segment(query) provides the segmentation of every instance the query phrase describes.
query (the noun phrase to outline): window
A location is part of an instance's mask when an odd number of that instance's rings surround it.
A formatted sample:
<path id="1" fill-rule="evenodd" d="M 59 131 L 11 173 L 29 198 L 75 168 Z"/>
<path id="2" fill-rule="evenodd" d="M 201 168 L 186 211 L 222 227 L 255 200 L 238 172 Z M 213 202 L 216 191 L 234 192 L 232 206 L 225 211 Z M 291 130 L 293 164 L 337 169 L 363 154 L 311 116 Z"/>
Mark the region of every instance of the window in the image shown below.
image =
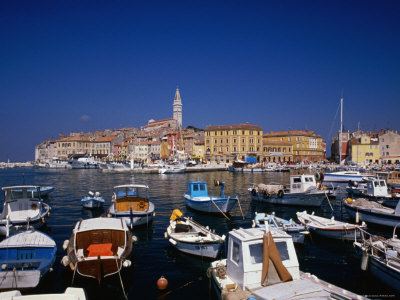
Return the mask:
<path id="1" fill-rule="evenodd" d="M 245 147 L 243 145 L 242 150 L 243 153 L 245 151 Z"/>
<path id="2" fill-rule="evenodd" d="M 204 184 L 200 184 L 200 191 L 205 191 L 205 185 Z"/>
<path id="3" fill-rule="evenodd" d="M 226 143 L 229 144 L 229 139 L 226 139 Z"/>
<path id="4" fill-rule="evenodd" d="M 296 183 L 301 183 L 301 178 L 299 177 L 295 177 L 294 179 L 293 177 L 293 182 Z"/>
<path id="5" fill-rule="evenodd" d="M 198 184 L 194 184 L 193 187 L 193 191 L 198 191 L 199 189 L 199 185 Z"/>
<path id="6" fill-rule="evenodd" d="M 216 140 L 215 138 L 214 143 L 217 144 L 217 139 Z"/>
<path id="7" fill-rule="evenodd" d="M 243 136 L 245 133 L 245 131 L 243 129 L 242 132 Z"/>
<path id="8" fill-rule="evenodd" d="M 237 152 L 237 149 L 235 145 L 233 148 L 233 152 Z"/>
<path id="9" fill-rule="evenodd" d="M 245 139 L 243 137 L 242 142 L 243 143 L 245 143 Z"/>
<path id="10" fill-rule="evenodd" d="M 263 259 L 263 244 L 261 243 L 256 243 L 258 244 L 253 244 L 249 245 L 250 256 L 250 260 L 252 264 L 257 264 L 262 263 Z"/>
<path id="11" fill-rule="evenodd" d="M 220 141 L 221 145 L 223 143 L 223 139 L 221 137 Z"/>
<path id="12" fill-rule="evenodd" d="M 252 143 L 253 143 L 254 139 L 253 141 L 253 138 L 250 138 L 249 142 Z"/>
<path id="13" fill-rule="evenodd" d="M 226 149 L 226 152 L 229 152 L 229 147 L 227 145 Z"/>
<path id="14" fill-rule="evenodd" d="M 233 141 L 233 143 L 236 143 L 236 138 L 234 138 Z"/>
<path id="15" fill-rule="evenodd" d="M 232 241 L 232 251 L 231 255 L 232 261 L 236 263 L 237 264 L 239 264 L 240 258 L 240 245 L 234 241 Z"/>
<path id="16" fill-rule="evenodd" d="M 265 152 L 267 152 L 267 147 L 264 147 L 263 150 Z"/>

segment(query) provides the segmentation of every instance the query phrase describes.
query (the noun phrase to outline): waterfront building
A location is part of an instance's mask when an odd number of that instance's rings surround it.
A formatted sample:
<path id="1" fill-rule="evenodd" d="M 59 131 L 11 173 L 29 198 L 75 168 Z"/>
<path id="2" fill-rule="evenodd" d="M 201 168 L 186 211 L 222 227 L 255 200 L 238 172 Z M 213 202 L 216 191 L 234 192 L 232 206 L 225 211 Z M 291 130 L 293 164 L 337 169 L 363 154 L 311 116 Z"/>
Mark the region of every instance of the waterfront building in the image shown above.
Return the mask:
<path id="1" fill-rule="evenodd" d="M 351 138 L 349 147 L 351 148 L 349 160 L 357 163 L 364 164 L 379 163 L 380 157 L 379 147 L 379 143 L 377 134 L 365 134 L 360 137 L 355 137 Z"/>
<path id="2" fill-rule="evenodd" d="M 264 140 L 263 143 L 263 162 L 293 162 L 293 147 L 292 143 L 283 141 L 272 141 Z"/>
<path id="3" fill-rule="evenodd" d="M 257 125 L 252 125 L 247 123 L 245 124 L 229 125 L 207 126 L 205 130 L 205 159 L 212 161 L 221 161 L 230 162 L 237 159 L 252 161 L 260 161 L 262 154 L 263 132 L 261 127 Z"/>
<path id="4" fill-rule="evenodd" d="M 291 131 L 284 131 L 264 133 L 263 137 L 264 143 L 277 142 L 287 142 L 292 145 L 293 161 L 296 162 L 316 162 L 324 160 L 325 156 L 324 157 L 323 141 L 321 136 L 310 130 L 295 130 Z"/>
<path id="5" fill-rule="evenodd" d="M 72 155 L 79 154 L 84 155 L 93 153 L 94 147 L 92 140 L 90 138 L 82 136 L 70 136 L 59 139 L 57 142 L 57 155 L 59 159 L 63 159 L 68 160 Z"/>
<path id="6" fill-rule="evenodd" d="M 400 136 L 397 131 L 389 130 L 384 130 L 379 133 L 379 141 L 380 157 L 382 164 L 396 164 L 400 163 Z"/>
<path id="7" fill-rule="evenodd" d="M 99 137 L 96 137 L 95 142 L 94 140 L 94 145 L 93 149 L 92 154 L 97 157 L 104 157 L 111 156 L 113 147 L 112 148 L 113 143 L 117 140 L 117 136 L 109 136 L 101 137 L 103 136 Z"/>
<path id="8" fill-rule="evenodd" d="M 134 158 L 135 161 L 142 162 L 147 162 L 149 158 L 149 146 L 147 141 L 141 141 L 143 142 L 139 142 L 138 145 L 135 145 Z"/>
<path id="9" fill-rule="evenodd" d="M 159 141 L 150 141 L 152 142 L 148 142 L 149 150 L 149 155 L 150 159 L 154 161 L 155 160 L 159 160 L 161 156 L 161 142 Z"/>
<path id="10" fill-rule="evenodd" d="M 341 158 L 342 156 L 342 161 L 347 159 L 349 157 L 350 153 L 349 147 L 349 143 L 351 136 L 349 131 L 347 132 L 342 132 L 341 137 L 340 139 L 340 132 L 339 130 L 337 137 L 332 138 L 331 153 L 331 158 L 336 161 L 335 162 L 339 163 L 340 157 L 340 148 L 342 153 Z M 341 148 L 340 145 L 340 140 L 341 142 Z"/>
<path id="11" fill-rule="evenodd" d="M 35 147 L 35 161 L 39 161 L 42 162 L 47 161 L 51 161 L 53 158 L 57 157 L 57 148 L 56 141 L 54 140 L 48 140 L 41 143 Z"/>
<path id="12" fill-rule="evenodd" d="M 199 161 L 203 161 L 204 160 L 205 148 L 205 141 L 203 140 L 195 140 L 193 145 L 193 149 L 192 158 Z"/>
<path id="13" fill-rule="evenodd" d="M 177 129 L 181 129 L 182 127 L 182 104 L 179 88 L 177 88 L 175 94 L 173 104 L 173 117 L 176 121 Z"/>

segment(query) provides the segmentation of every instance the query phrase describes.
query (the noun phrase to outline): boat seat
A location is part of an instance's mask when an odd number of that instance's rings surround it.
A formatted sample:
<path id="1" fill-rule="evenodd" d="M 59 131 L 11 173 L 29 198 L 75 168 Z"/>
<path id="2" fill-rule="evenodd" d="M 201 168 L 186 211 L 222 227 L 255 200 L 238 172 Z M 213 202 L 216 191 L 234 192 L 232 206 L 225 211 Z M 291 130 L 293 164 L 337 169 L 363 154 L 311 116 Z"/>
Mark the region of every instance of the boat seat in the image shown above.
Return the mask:
<path id="1" fill-rule="evenodd" d="M 177 223 L 175 227 L 175 228 L 174 232 L 177 233 L 186 232 L 190 232 L 192 230 L 192 226 L 190 225 Z"/>
<path id="2" fill-rule="evenodd" d="M 92 244 L 87 248 L 88 254 L 87 256 L 89 257 L 106 256 L 111 256 L 113 255 L 113 251 L 111 250 L 112 246 L 112 243 L 105 243 L 103 244 Z"/>

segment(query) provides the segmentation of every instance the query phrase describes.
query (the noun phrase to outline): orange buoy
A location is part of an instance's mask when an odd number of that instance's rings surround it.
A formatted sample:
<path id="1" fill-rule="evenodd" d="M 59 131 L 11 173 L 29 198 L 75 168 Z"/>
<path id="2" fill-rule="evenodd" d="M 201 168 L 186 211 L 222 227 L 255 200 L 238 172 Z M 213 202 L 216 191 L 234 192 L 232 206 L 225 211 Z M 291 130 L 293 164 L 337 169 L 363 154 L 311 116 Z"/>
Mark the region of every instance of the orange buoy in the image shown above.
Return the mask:
<path id="1" fill-rule="evenodd" d="M 163 290 L 167 288 L 168 284 L 168 280 L 163 276 L 161 276 L 157 281 L 157 287 L 159 290 Z"/>

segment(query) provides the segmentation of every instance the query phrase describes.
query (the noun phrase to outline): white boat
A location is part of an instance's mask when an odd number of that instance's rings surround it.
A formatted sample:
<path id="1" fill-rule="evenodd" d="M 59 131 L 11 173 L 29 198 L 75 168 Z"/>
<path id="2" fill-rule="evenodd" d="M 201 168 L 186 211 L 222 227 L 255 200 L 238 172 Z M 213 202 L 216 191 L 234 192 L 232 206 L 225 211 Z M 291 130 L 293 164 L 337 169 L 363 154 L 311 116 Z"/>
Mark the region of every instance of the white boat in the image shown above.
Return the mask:
<path id="1" fill-rule="evenodd" d="M 101 196 L 99 192 L 92 193 L 94 192 L 90 191 L 89 191 L 88 195 L 82 198 L 81 201 L 83 207 L 91 209 L 97 209 L 103 207 L 105 201 Z"/>
<path id="2" fill-rule="evenodd" d="M 52 192 L 53 192 L 55 188 L 51 186 L 40 186 L 39 190 L 40 192 L 40 196 L 37 189 L 38 188 L 30 188 L 26 191 L 29 193 L 32 193 L 33 191 L 33 197 L 37 198 L 46 197 Z M 18 196 L 22 196 L 22 189 L 16 189 L 18 188 L 14 189 L 13 190 L 13 195 Z"/>
<path id="3" fill-rule="evenodd" d="M 37 287 L 42 277 L 50 271 L 55 261 L 57 248 L 54 240 L 45 234 L 38 231 L 30 230 L 15 234 L 9 237 L 0 242 L 0 263 L 1 267 L 0 274 L 0 290 L 9 289 L 25 289 Z"/>
<path id="4" fill-rule="evenodd" d="M 94 158 L 94 157 L 90 155 L 91 156 L 83 156 L 78 158 L 74 158 L 72 161 L 71 165 L 72 169 L 88 169 L 99 168 L 99 164 L 98 163 Z"/>
<path id="5" fill-rule="evenodd" d="M 355 240 L 353 244 L 362 258 L 361 269 L 364 271 L 368 270 L 372 273 L 374 277 L 395 289 L 395 290 L 400 291 L 400 241 L 395 234 L 395 228 L 393 233 L 393 237 L 389 239 L 386 239 L 380 236 L 373 235 L 363 230 L 360 230 L 362 238 L 362 240 L 360 241 Z"/>
<path id="6" fill-rule="evenodd" d="M 190 181 L 188 184 L 188 188 L 187 193 L 184 194 L 185 204 L 192 209 L 203 212 L 210 213 L 220 213 L 224 214 L 229 212 L 235 206 L 238 201 L 238 196 L 234 197 L 226 197 L 224 193 L 224 186 L 225 182 L 217 181 L 216 180 L 214 184 L 221 187 L 221 192 L 220 196 L 213 196 L 208 194 L 208 190 L 206 182 L 202 181 Z"/>
<path id="7" fill-rule="evenodd" d="M 73 230 L 70 239 L 64 242 L 63 247 L 67 252 L 67 256 L 64 256 L 61 262 L 65 267 L 69 266 L 75 272 L 82 276 L 96 279 L 100 283 L 102 278 L 119 273 L 122 267 L 128 267 L 132 264 L 128 259 L 132 250 L 132 244 L 134 240 L 131 233 L 125 223 L 118 219 L 110 218 L 96 218 L 78 221 Z"/>
<path id="8" fill-rule="evenodd" d="M 278 184 L 253 184 L 247 189 L 252 199 L 252 200 L 274 204 L 305 206 L 320 206 L 322 202 L 327 196 L 328 192 L 319 183 L 318 187 L 314 175 L 303 174 L 299 175 L 290 175 L 290 185 L 288 190 L 284 185 Z"/>
<path id="9" fill-rule="evenodd" d="M 202 226 L 190 218 L 182 217 L 182 213 L 177 209 L 175 209 L 172 214 L 170 220 L 170 224 L 167 229 L 166 236 L 171 244 L 178 250 L 188 254 L 209 258 L 216 258 L 224 244 L 225 236 L 220 236 L 207 227 Z"/>
<path id="10" fill-rule="evenodd" d="M 364 222 L 361 226 L 349 223 L 338 221 L 333 217 L 329 219 L 314 215 L 314 211 L 312 214 L 308 214 L 306 210 L 302 212 L 296 212 L 297 217 L 302 224 L 311 232 L 324 237 L 343 240 L 355 240 L 355 235 L 359 234 L 358 228 L 366 229 L 366 225 Z"/>
<path id="11" fill-rule="evenodd" d="M 395 209 L 384 206 L 374 201 L 369 200 L 364 198 L 358 198 L 354 199 L 348 198 L 342 201 L 344 205 L 349 216 L 356 220 L 356 224 L 359 221 L 363 221 L 367 223 L 371 223 L 386 226 L 395 227 L 400 221 L 400 204 L 397 204 Z"/>
<path id="12" fill-rule="evenodd" d="M 249 299 L 253 297 L 259 300 L 274 299 L 365 299 L 365 298 L 329 283 L 325 282 L 313 275 L 301 272 L 299 268 L 299 264 L 291 236 L 275 228 L 254 228 L 250 229 L 238 229 L 229 232 L 227 259 L 218 260 L 213 262 L 207 272 L 219 299 Z"/>
<path id="13" fill-rule="evenodd" d="M 186 166 L 182 164 L 176 164 L 170 165 L 172 164 L 166 164 L 159 168 L 159 174 L 177 174 L 184 173 L 186 170 Z"/>
<path id="14" fill-rule="evenodd" d="M 0 216 L 0 235 L 7 236 L 9 233 L 28 229 L 29 227 L 38 228 L 42 227 L 45 223 L 45 219 L 50 215 L 50 208 L 48 204 L 44 203 L 40 197 L 35 197 L 34 189 L 37 191 L 37 195 L 40 195 L 40 186 L 32 186 L 26 185 L 24 186 L 19 186 L 3 187 L 2 189 L 5 195 L 5 200 L 3 206 L 3 210 Z M 12 192 L 16 189 L 17 193 Z"/>
<path id="15" fill-rule="evenodd" d="M 155 206 L 149 199 L 149 189 L 148 185 L 132 184 L 124 185 L 115 186 L 112 198 L 112 204 L 108 211 L 107 216 L 115 218 L 120 218 L 131 228 L 135 226 L 146 225 L 151 223 L 155 214 Z"/>
<path id="16" fill-rule="evenodd" d="M 78 288 L 68 287 L 64 293 L 52 294 L 40 294 L 22 295 L 19 290 L 14 290 L 0 293 L 0 299 L 3 300 L 86 300 L 86 294 L 84 288 Z"/>
<path id="17" fill-rule="evenodd" d="M 293 219 L 287 220 L 277 217 L 274 212 L 271 214 L 259 213 L 255 212 L 255 217 L 253 221 L 253 227 L 258 226 L 256 227 L 265 228 L 266 224 L 271 227 L 277 228 L 291 235 L 294 243 L 302 244 L 304 241 L 305 235 L 309 233 L 304 225 L 297 224 Z"/>
<path id="18" fill-rule="evenodd" d="M 384 179 L 370 178 L 359 182 L 358 184 L 354 184 L 350 183 L 346 190 L 349 194 L 351 196 L 364 197 L 378 202 L 386 206 L 392 207 L 396 207 L 397 204 L 400 198 L 396 194 L 392 194 L 388 192 L 388 188 Z"/>
<path id="19" fill-rule="evenodd" d="M 370 174 L 361 173 L 358 171 L 336 171 L 338 172 L 326 173 L 324 174 L 324 178 L 323 182 L 326 183 L 331 183 L 329 182 L 336 183 L 347 183 L 351 181 L 352 182 L 358 182 L 363 180 L 363 178 L 374 177 L 374 175 Z"/>

